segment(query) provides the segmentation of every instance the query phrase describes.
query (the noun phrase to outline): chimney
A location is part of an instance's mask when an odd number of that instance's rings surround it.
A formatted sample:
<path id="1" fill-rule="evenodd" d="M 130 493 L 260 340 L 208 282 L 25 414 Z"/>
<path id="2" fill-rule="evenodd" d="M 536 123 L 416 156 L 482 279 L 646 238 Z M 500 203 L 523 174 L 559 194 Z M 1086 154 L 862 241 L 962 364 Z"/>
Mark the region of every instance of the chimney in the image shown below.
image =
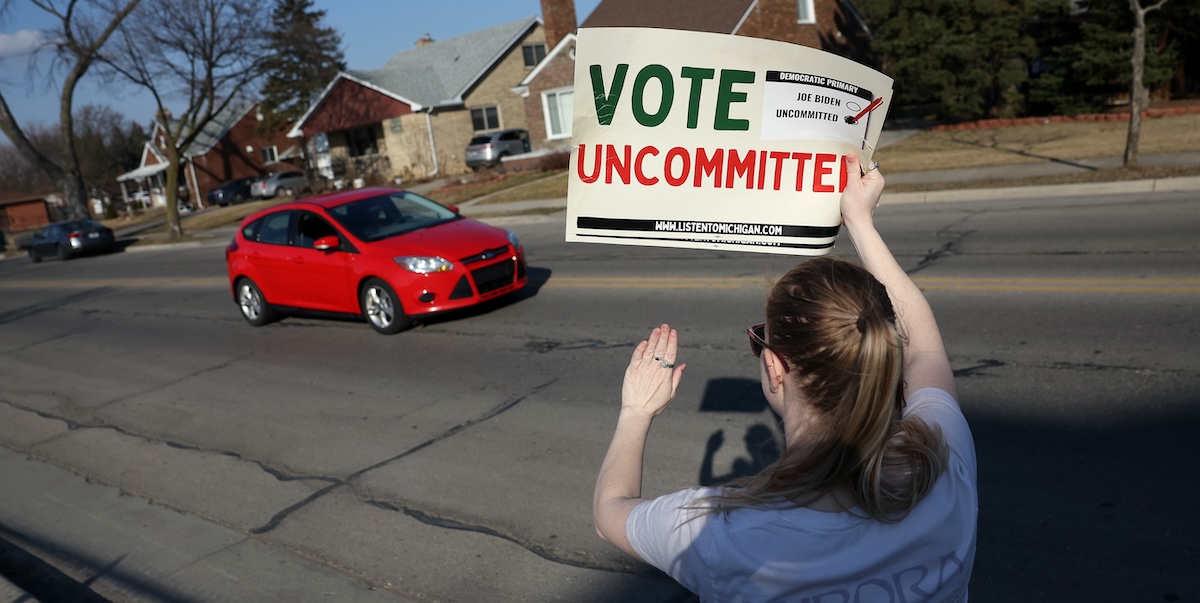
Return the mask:
<path id="1" fill-rule="evenodd" d="M 416 47 L 421 47 L 433 44 L 435 40 L 428 33 L 419 39 L 415 43 Z"/>
<path id="2" fill-rule="evenodd" d="M 575 33 L 577 29 L 577 21 L 574 0 L 541 0 L 542 14 L 547 46 L 547 50 L 553 49 L 567 34 Z"/>

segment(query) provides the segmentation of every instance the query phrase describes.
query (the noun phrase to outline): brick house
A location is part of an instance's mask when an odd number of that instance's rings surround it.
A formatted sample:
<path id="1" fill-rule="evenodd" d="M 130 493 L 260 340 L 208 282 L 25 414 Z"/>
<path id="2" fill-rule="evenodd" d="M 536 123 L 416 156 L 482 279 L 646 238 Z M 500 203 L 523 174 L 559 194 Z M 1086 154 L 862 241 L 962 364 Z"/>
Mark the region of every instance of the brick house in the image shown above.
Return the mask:
<path id="1" fill-rule="evenodd" d="M 6 233 L 10 235 L 38 229 L 52 222 L 50 206 L 51 202 L 58 202 L 58 196 L 53 194 L 32 195 L 24 193 L 0 193 L 0 232 Z"/>
<path id="2" fill-rule="evenodd" d="M 264 132 L 260 126 L 263 116 L 257 103 L 236 100 L 231 102 L 202 128 L 201 132 L 182 154 L 181 165 L 183 173 L 179 182 L 187 191 L 192 207 L 204 207 L 207 193 L 225 182 L 236 178 L 265 175 L 271 172 L 296 169 L 295 164 L 301 163 L 301 153 L 296 141 L 289 140 L 282 130 L 274 133 Z M 139 167 L 118 177 L 126 202 L 130 201 L 130 188 L 137 192 L 131 194 L 138 199 L 146 198 L 150 206 L 160 206 L 166 202 L 162 189 L 166 181 L 165 172 L 167 168 L 166 147 L 163 124 L 156 120 L 150 139 L 145 146 Z"/>
<path id="3" fill-rule="evenodd" d="M 400 52 L 379 70 L 349 70 L 338 74 L 287 135 L 292 138 L 327 137 L 332 175 L 337 178 L 361 178 L 385 181 L 397 177 L 412 179 L 467 172 L 463 150 L 476 132 L 528 127 L 524 102 L 511 91 L 546 55 L 546 40 L 541 18 L 532 17 L 442 41 L 420 40 L 414 48 Z"/>
<path id="4" fill-rule="evenodd" d="M 848 0 L 603 0 L 579 27 L 651 27 L 731 34 L 783 41 L 821 49 L 864 62 L 868 56 L 869 32 Z M 513 90 L 525 100 L 531 142 L 535 150 L 566 150 L 570 145 L 575 58 L 575 13 L 573 0 L 543 0 L 542 4 L 548 39 L 559 39 L 543 61 Z M 552 37 L 552 27 L 558 37 Z"/>
<path id="5" fill-rule="evenodd" d="M 866 63 L 869 55 L 869 31 L 849 0 L 602 0 L 580 27 L 654 27 L 739 35 L 781 41 L 817 48 Z"/>

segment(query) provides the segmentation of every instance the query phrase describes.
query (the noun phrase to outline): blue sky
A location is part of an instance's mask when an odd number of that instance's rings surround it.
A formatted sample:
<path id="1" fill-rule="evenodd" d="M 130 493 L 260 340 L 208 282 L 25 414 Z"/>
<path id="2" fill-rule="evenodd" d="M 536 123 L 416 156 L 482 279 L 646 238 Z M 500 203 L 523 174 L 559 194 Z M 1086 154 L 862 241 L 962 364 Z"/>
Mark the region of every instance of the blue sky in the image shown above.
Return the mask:
<path id="1" fill-rule="evenodd" d="M 438 41 L 530 16 L 541 15 L 540 0 L 359 0 L 315 0 L 315 8 L 326 10 L 326 23 L 341 32 L 347 66 L 352 69 L 376 69 L 398 52 L 413 47 L 416 40 L 428 34 Z M 18 0 L 0 18 L 0 87 L 20 125 L 39 121 L 44 125 L 57 123 L 61 77 L 49 78 L 47 74 L 48 61 L 41 61 L 30 70 L 29 45 L 37 40 L 37 30 L 55 25 L 39 10 Z M 148 124 L 154 111 L 153 100 L 126 85 L 104 86 L 97 77 L 90 75 L 77 87 L 74 105 L 76 109 L 86 104 L 107 104 L 130 119 Z M 575 0 L 578 21 L 582 22 L 601 0 Z M 7 140 L 0 134 L 0 143 Z"/>

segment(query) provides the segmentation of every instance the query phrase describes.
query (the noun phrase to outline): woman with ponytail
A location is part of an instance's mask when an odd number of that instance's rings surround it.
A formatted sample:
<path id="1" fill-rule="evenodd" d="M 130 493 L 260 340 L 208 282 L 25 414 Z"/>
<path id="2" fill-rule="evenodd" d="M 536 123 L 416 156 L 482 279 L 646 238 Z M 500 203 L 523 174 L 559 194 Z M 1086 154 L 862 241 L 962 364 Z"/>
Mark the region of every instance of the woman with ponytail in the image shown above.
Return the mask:
<path id="1" fill-rule="evenodd" d="M 752 353 L 758 358 L 763 393 L 783 423 L 786 448 L 780 459 L 757 474 L 714 488 L 691 488 L 654 499 L 641 499 L 642 457 L 650 423 L 672 400 L 686 366 L 677 362 L 678 332 L 663 323 L 635 348 L 625 376 L 618 425 L 598 477 L 594 499 L 594 517 L 599 535 L 629 555 L 660 568 L 706 601 L 883 602 L 965 602 L 975 551 L 977 508 L 975 451 L 970 431 L 957 403 L 953 375 L 932 310 L 921 292 L 897 263 L 873 225 L 873 214 L 884 185 L 877 168 L 862 172 L 855 156 L 848 156 L 848 169 L 863 176 L 848 182 L 841 201 L 843 223 L 863 265 L 827 257 L 804 261 L 775 284 L 766 303 L 766 322 L 747 329 Z"/>

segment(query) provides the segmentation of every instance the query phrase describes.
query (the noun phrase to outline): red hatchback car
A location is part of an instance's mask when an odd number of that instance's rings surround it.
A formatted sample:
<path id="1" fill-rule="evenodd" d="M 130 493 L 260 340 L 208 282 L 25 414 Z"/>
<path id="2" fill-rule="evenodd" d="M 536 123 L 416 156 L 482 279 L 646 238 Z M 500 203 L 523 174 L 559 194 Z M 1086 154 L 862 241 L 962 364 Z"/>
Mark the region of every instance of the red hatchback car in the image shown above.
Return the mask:
<path id="1" fill-rule="evenodd" d="M 416 317 L 467 307 L 519 290 L 527 284 L 524 252 L 515 234 L 459 215 L 454 207 L 448 208 L 412 192 L 381 187 L 333 193 L 278 205 L 246 217 L 226 252 L 228 275 L 235 300 L 247 322 L 258 327 L 277 318 L 279 307 L 362 315 L 379 333 L 392 334 L 408 328 Z"/>

